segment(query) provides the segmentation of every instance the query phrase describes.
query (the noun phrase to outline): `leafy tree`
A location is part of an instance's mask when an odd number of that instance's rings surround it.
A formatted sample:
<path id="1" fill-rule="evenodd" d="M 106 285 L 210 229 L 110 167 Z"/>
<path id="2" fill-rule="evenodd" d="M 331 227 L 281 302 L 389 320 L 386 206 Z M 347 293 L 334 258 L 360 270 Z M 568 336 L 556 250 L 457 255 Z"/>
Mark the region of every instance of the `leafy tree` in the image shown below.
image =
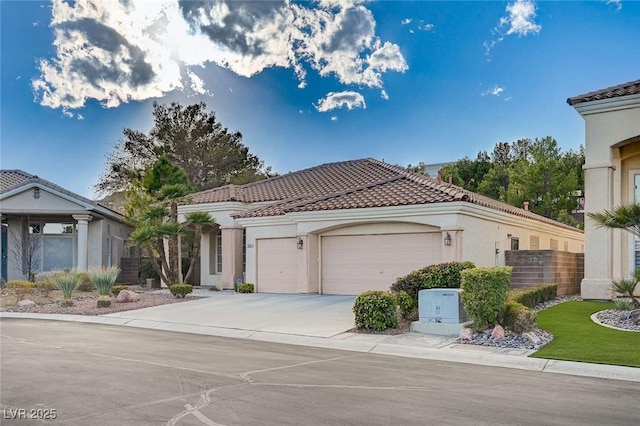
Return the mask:
<path id="1" fill-rule="evenodd" d="M 184 281 L 188 283 L 189 282 L 194 271 L 194 266 L 200 254 L 200 243 L 203 229 L 216 223 L 215 222 L 208 213 L 204 212 L 196 211 L 187 213 L 185 217 L 187 224 L 195 229 L 195 234 L 193 242 L 193 250 L 189 268 L 185 276 Z"/>
<path id="2" fill-rule="evenodd" d="M 147 133 L 130 129 L 123 129 L 124 138 L 116 143 L 112 152 L 107 155 L 106 168 L 94 188 L 101 193 L 112 193 L 129 189 L 132 182 L 140 182 L 145 172 L 162 156 L 185 171 L 190 186 L 197 190 L 202 190 L 230 183 L 242 184 L 274 176 L 269 167 L 265 168 L 263 162 L 242 144 L 242 136 L 240 132 L 231 132 L 216 120 L 215 113 L 206 111 L 206 104 L 202 102 L 185 107 L 173 102 L 169 106 L 153 103 L 154 127 Z"/>

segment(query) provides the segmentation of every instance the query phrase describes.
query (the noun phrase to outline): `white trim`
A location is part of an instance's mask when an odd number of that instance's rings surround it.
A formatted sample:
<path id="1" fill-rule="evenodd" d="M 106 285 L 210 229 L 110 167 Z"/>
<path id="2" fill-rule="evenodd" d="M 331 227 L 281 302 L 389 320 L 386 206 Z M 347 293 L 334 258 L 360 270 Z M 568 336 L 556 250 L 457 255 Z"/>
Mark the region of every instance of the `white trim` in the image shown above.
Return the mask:
<path id="1" fill-rule="evenodd" d="M 612 98 L 597 100 L 573 105 L 574 108 L 582 117 L 594 114 L 614 111 L 634 108 L 640 106 L 640 94 L 633 95 L 629 95 Z"/>

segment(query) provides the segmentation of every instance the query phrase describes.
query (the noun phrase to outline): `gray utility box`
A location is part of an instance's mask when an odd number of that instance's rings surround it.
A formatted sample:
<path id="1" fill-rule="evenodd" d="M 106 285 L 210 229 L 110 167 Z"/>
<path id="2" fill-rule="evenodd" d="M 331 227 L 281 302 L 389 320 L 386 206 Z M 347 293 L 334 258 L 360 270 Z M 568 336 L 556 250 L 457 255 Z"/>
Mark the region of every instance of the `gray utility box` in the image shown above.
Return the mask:
<path id="1" fill-rule="evenodd" d="M 468 316 L 462 305 L 460 294 L 462 290 L 458 289 L 441 289 L 430 289 L 420 290 L 418 295 L 419 319 L 420 322 L 433 323 L 458 324 L 468 321 Z"/>

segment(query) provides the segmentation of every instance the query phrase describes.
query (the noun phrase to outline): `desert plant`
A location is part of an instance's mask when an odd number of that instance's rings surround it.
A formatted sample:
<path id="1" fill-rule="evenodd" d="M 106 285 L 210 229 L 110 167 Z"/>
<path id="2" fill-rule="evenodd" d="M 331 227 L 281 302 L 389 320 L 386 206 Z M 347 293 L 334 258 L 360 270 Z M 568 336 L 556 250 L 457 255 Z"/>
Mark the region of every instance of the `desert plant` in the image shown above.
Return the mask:
<path id="1" fill-rule="evenodd" d="M 110 292 L 112 287 L 115 283 L 121 271 L 119 267 L 114 266 L 107 268 L 103 268 L 91 270 L 88 273 L 89 278 L 99 293 L 99 297 L 97 303 L 97 307 L 107 307 L 111 305 Z"/>
<path id="2" fill-rule="evenodd" d="M 357 297 L 354 303 L 353 310 L 355 317 L 355 324 L 357 328 L 378 331 L 382 331 L 389 327 L 394 328 L 398 326 L 397 309 L 396 297 L 392 293 L 379 290 L 370 290 L 362 293 Z"/>
<path id="3" fill-rule="evenodd" d="M 78 284 L 76 288 L 76 290 L 84 292 L 88 292 L 93 291 L 94 287 L 93 283 L 92 283 L 88 272 L 75 272 L 78 276 Z"/>
<path id="4" fill-rule="evenodd" d="M 640 308 L 640 300 L 633 295 L 640 279 L 640 269 L 636 269 L 634 272 L 633 277 L 628 279 L 622 279 L 617 281 L 613 281 L 612 284 L 611 289 L 616 292 L 621 294 L 626 297 L 630 299 L 634 307 Z"/>
<path id="5" fill-rule="evenodd" d="M 119 285 L 117 286 L 112 286 L 111 288 L 111 292 L 114 297 L 117 297 L 120 292 L 120 291 L 125 290 L 129 287 L 125 285 Z"/>
<path id="6" fill-rule="evenodd" d="M 23 300 L 26 295 L 33 292 L 35 285 L 33 282 L 21 280 L 11 280 L 6 283 L 6 287 L 11 293 L 15 295 L 18 301 Z"/>
<path id="7" fill-rule="evenodd" d="M 239 293 L 253 293 L 255 288 L 254 284 L 250 283 L 244 283 L 237 285 L 236 291 Z"/>
<path id="8" fill-rule="evenodd" d="M 620 310 L 624 311 L 628 310 L 632 310 L 634 307 L 633 301 L 629 298 L 617 298 L 613 300 L 615 307 L 616 310 Z"/>
<path id="9" fill-rule="evenodd" d="M 80 275 L 72 270 L 68 272 L 60 272 L 52 274 L 50 278 L 54 285 L 63 293 L 64 303 L 68 305 L 73 305 L 72 296 L 73 291 L 78 287 L 80 280 Z"/>
<path id="10" fill-rule="evenodd" d="M 49 297 L 50 292 L 54 289 L 55 289 L 55 285 L 49 280 L 47 278 L 46 280 L 42 280 L 38 281 L 35 282 L 36 289 L 41 293 L 43 297 Z"/>
<path id="11" fill-rule="evenodd" d="M 466 311 L 474 322 L 474 328 L 481 328 L 495 325 L 497 321 L 500 317 L 504 308 L 504 304 L 511 279 L 512 267 L 494 267 L 492 268 L 476 268 L 463 270 L 461 273 L 462 279 L 462 292 L 461 296 L 462 302 Z"/>
<path id="12" fill-rule="evenodd" d="M 192 293 L 193 289 L 193 286 L 188 284 L 175 284 L 171 286 L 170 285 L 169 289 L 172 295 L 173 295 L 177 298 L 183 298 L 188 294 Z"/>

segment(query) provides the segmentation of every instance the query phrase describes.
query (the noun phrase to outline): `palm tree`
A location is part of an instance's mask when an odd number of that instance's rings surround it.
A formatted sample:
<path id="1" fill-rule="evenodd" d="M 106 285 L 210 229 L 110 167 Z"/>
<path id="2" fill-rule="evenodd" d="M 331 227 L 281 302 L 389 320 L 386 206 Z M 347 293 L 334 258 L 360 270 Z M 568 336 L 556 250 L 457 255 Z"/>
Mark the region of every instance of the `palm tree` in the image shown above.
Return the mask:
<path id="1" fill-rule="evenodd" d="M 214 225 L 215 221 L 208 213 L 200 211 L 195 211 L 184 215 L 188 225 L 194 227 L 195 231 L 192 256 L 189 267 L 184 279 L 184 282 L 188 283 L 193 273 L 196 260 L 199 258 L 202 232 L 203 228 Z"/>
<path id="2" fill-rule="evenodd" d="M 625 230 L 635 236 L 640 238 L 640 204 L 635 203 L 620 205 L 620 206 L 612 210 L 605 210 L 599 213 L 588 213 L 588 217 L 595 221 L 598 227 L 602 228 L 619 229 Z M 636 268 L 632 278 L 612 282 L 612 290 L 621 293 L 630 298 L 636 308 L 640 308 L 640 300 L 634 296 L 634 292 L 637 285 L 640 280 L 640 270 Z"/>

